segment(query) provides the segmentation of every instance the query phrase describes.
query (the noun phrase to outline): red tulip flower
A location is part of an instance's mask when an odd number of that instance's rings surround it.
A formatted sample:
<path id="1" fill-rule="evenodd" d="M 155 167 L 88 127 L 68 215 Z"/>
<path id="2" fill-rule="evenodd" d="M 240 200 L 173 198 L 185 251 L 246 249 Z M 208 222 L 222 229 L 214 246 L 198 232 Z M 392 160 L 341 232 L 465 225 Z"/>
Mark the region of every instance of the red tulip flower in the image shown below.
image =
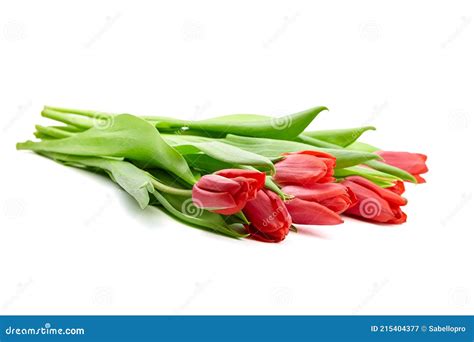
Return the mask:
<path id="1" fill-rule="evenodd" d="M 407 201 L 396 192 L 401 189 L 385 189 L 360 176 L 352 176 L 345 179 L 342 184 L 351 190 L 356 196 L 358 200 L 356 204 L 345 211 L 346 214 L 363 218 L 367 220 L 382 223 L 399 224 L 405 222 L 407 217 L 400 207 L 406 205 Z"/>
<path id="2" fill-rule="evenodd" d="M 339 224 L 344 222 L 338 214 L 343 212 L 356 203 L 357 199 L 350 189 L 339 183 L 316 183 L 312 185 L 305 187 L 294 185 L 284 186 L 281 190 L 287 194 L 295 196 L 295 198 L 285 202 L 285 203 L 294 223 L 320 225 L 330 225 Z"/>
<path id="3" fill-rule="evenodd" d="M 318 182 L 321 183 L 330 182 L 334 181 L 333 175 L 336 162 L 336 158 L 327 153 L 316 151 L 302 151 L 298 152 L 285 154 L 283 159 L 275 164 L 276 169 L 276 173 L 274 177 L 275 181 L 282 185 L 293 184 L 307 186 Z"/>
<path id="4" fill-rule="evenodd" d="M 394 185 L 390 187 L 386 188 L 386 189 L 391 191 L 399 195 L 401 195 L 405 192 L 405 188 L 404 183 L 403 181 L 396 181 Z"/>
<path id="5" fill-rule="evenodd" d="M 289 231 L 292 221 L 291 217 L 286 208 L 285 205 L 279 196 L 273 192 L 267 189 L 262 189 L 257 192 L 257 197 L 253 200 L 249 201 L 243 209 L 243 212 L 251 223 L 246 227 L 252 237 L 258 240 L 266 242 L 279 242 L 284 240 Z"/>
<path id="6" fill-rule="evenodd" d="M 403 152 L 377 151 L 376 153 L 383 158 L 385 163 L 399 168 L 404 170 L 413 175 L 416 179 L 418 183 L 426 183 L 425 179 L 419 175 L 428 172 L 428 169 L 426 164 L 427 156 L 423 154 L 415 153 Z"/>
<path id="7" fill-rule="evenodd" d="M 227 215 L 232 215 L 242 210 L 248 201 L 255 199 L 259 190 L 264 186 L 265 180 L 265 173 L 251 170 L 233 169 L 225 169 L 212 174 L 203 176 L 193 187 L 192 192 L 192 197 L 194 204 L 198 207 L 209 210 L 216 213 Z"/>

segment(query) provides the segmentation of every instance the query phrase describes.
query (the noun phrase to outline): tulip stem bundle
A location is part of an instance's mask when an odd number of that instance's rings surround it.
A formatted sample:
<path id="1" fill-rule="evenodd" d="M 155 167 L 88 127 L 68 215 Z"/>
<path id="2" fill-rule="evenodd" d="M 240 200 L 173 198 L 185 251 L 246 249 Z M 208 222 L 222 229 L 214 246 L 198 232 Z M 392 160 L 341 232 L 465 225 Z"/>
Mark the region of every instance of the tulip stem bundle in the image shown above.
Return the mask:
<path id="1" fill-rule="evenodd" d="M 310 131 L 306 128 L 327 107 L 318 107 L 278 118 L 261 115 L 237 114 L 196 121 L 184 120 L 158 116 L 140 116 L 53 107 L 45 107 L 41 116 L 61 123 L 53 126 L 37 125 L 35 135 L 40 141 L 27 141 L 16 145 L 19 150 L 31 150 L 66 165 L 105 173 L 136 200 L 141 208 L 154 205 L 187 224 L 235 238 L 246 237 L 268 242 L 281 242 L 295 225 L 330 225 L 343 223 L 341 215 L 347 215 L 367 221 L 386 224 L 398 224 L 406 221 L 406 214 L 400 209 L 408 202 L 402 196 L 405 182 L 420 183 L 425 182 L 421 175 L 427 171 L 425 154 L 385 151 L 357 140 L 362 134 L 375 128 L 371 126 L 343 129 Z"/>

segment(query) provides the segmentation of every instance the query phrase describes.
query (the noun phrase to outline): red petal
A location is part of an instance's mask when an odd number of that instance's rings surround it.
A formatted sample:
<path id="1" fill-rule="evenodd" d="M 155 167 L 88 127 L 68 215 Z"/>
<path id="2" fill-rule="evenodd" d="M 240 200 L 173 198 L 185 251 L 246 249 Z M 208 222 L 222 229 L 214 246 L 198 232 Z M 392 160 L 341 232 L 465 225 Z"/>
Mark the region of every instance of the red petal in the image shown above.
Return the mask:
<path id="1" fill-rule="evenodd" d="M 268 233 L 274 232 L 282 229 L 287 231 L 291 225 L 291 218 L 282 200 L 274 193 L 266 189 L 258 191 L 257 196 L 254 200 L 247 202 L 243 210 L 243 211 L 247 218 L 256 229 L 263 232 Z"/>
<path id="2" fill-rule="evenodd" d="M 336 158 L 332 155 L 328 153 L 320 151 L 310 150 L 302 150 L 302 151 L 286 153 L 284 153 L 284 155 L 288 155 L 303 154 L 315 156 L 319 158 L 324 158 L 336 160 Z"/>
<path id="3" fill-rule="evenodd" d="M 427 156 L 422 154 L 405 152 L 383 151 L 377 151 L 376 153 L 382 157 L 387 164 L 397 167 L 406 171 L 413 175 L 419 175 L 417 174 L 427 173 L 428 169 L 425 163 L 427 159 Z"/>
<path id="4" fill-rule="evenodd" d="M 404 183 L 403 181 L 396 181 L 394 185 L 392 187 L 386 188 L 386 189 L 391 191 L 399 195 L 401 195 L 405 192 L 405 188 Z"/>
<path id="5" fill-rule="evenodd" d="M 234 169 L 224 169 L 219 171 L 215 172 L 216 175 L 222 176 L 228 178 L 232 178 L 241 177 L 253 179 L 257 181 L 256 187 L 259 189 L 263 187 L 265 183 L 265 180 L 266 176 L 264 172 L 256 171 L 256 170 Z"/>
<path id="6" fill-rule="evenodd" d="M 342 213 L 348 209 L 352 204 L 348 196 L 340 196 L 332 198 L 319 202 L 322 205 L 335 212 L 339 214 Z"/>
<path id="7" fill-rule="evenodd" d="M 224 209 L 228 209 L 235 208 L 236 204 L 233 197 L 229 193 L 225 192 L 212 192 L 202 189 L 195 185 L 192 190 L 192 196 L 194 204 L 198 207 L 204 208 L 209 210 Z"/>
<path id="8" fill-rule="evenodd" d="M 346 180 L 351 181 L 360 185 L 372 191 L 381 197 L 385 200 L 394 205 L 402 206 L 407 204 L 407 200 L 399 195 L 389 190 L 380 187 L 374 183 L 362 177 L 358 176 L 351 176 L 346 178 Z"/>
<path id="9" fill-rule="evenodd" d="M 398 205 L 391 205 L 377 193 L 349 179 L 354 177 L 349 177 L 342 183 L 352 190 L 356 194 L 358 201 L 355 205 L 344 212 L 346 214 L 360 217 L 366 220 L 384 223 L 400 223 L 405 219 L 406 221 L 406 215 L 401 210 Z M 357 176 L 355 180 L 358 181 Z"/>
<path id="10" fill-rule="evenodd" d="M 293 195 L 301 199 L 311 201 L 322 201 L 333 197 L 347 195 L 348 193 L 346 187 L 339 183 L 317 183 L 310 186 L 305 187 L 296 185 L 288 185 L 283 187 L 282 190 L 283 192 L 288 194 Z"/>
<path id="11" fill-rule="evenodd" d="M 426 183 L 426 180 L 422 177 L 419 175 L 414 175 L 415 179 L 416 179 L 418 184 Z"/>
<path id="12" fill-rule="evenodd" d="M 299 224 L 322 225 L 334 225 L 338 224 L 343 223 L 343 221 L 338 214 L 327 208 L 326 207 L 315 202 L 306 201 L 296 198 L 289 201 L 285 202 L 285 204 L 291 216 L 293 222 Z"/>
<path id="13" fill-rule="evenodd" d="M 206 175 L 200 178 L 196 185 L 203 190 L 207 190 L 213 192 L 227 192 L 233 194 L 240 190 L 241 186 L 239 183 L 231 179 L 217 175 L 212 174 L 210 175 Z"/>
<path id="14" fill-rule="evenodd" d="M 306 185 L 315 183 L 321 178 L 326 176 L 328 169 L 324 161 L 323 160 L 310 155 L 296 154 L 286 156 L 286 158 L 276 164 L 276 174 L 274 178 L 279 184 L 295 184 Z"/>

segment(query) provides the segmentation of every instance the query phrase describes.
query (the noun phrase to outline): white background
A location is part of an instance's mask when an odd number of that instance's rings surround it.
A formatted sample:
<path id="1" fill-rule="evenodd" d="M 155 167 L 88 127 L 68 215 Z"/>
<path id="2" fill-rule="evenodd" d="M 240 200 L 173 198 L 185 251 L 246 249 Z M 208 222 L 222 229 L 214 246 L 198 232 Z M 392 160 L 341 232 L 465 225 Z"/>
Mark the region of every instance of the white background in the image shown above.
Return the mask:
<path id="1" fill-rule="evenodd" d="M 472 195 L 472 155 L 473 115 L 474 7 L 472 1 L 397 1 L 236 1 L 2 1 L 0 5 L 0 266 L 0 314 L 472 314 L 474 306 Z M 199 119 L 223 114 L 252 113 L 283 115 L 324 104 L 332 110 L 322 113 L 312 127 L 328 128 L 375 125 L 379 131 L 366 133 L 365 141 L 389 150 L 417 151 L 429 154 L 428 184 L 408 187 L 407 224 L 385 227 L 349 220 L 341 226 L 311 228 L 289 236 L 281 245 L 225 238 L 179 224 L 154 207 L 141 211 L 132 199 L 106 178 L 65 167 L 31 153 L 15 151 L 15 142 L 31 139 L 35 124 L 46 121 L 39 114 L 45 104 L 98 110 Z"/>

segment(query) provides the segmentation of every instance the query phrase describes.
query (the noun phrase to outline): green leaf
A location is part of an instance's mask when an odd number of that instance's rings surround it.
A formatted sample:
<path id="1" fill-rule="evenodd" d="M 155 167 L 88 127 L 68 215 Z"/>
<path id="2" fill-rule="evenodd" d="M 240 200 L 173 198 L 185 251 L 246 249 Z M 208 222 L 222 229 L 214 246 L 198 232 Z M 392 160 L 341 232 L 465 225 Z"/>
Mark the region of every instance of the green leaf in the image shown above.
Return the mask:
<path id="1" fill-rule="evenodd" d="M 54 153 L 41 153 L 45 156 L 67 165 L 76 167 L 102 170 L 108 174 L 112 180 L 118 184 L 137 201 L 142 209 L 146 207 L 149 203 L 149 193 L 154 192 L 154 189 L 151 178 L 147 173 L 128 162 L 120 160 L 94 157 L 86 157 L 76 156 Z"/>
<path id="2" fill-rule="evenodd" d="M 372 160 L 374 161 L 368 161 L 364 164 L 374 169 L 397 177 L 403 180 L 408 181 L 415 183 L 417 183 L 417 181 L 415 177 L 409 173 L 404 170 L 401 169 L 394 166 L 392 166 L 383 162 Z"/>
<path id="3" fill-rule="evenodd" d="M 63 126 L 51 126 L 51 127 L 64 131 L 74 133 L 78 133 L 82 131 L 84 131 L 83 130 L 74 126 L 65 125 Z"/>
<path id="4" fill-rule="evenodd" d="M 277 118 L 262 115 L 244 114 L 227 115 L 205 120 L 196 121 L 180 120 L 164 117 L 143 117 L 149 120 L 155 122 L 158 129 L 164 129 L 181 128 L 186 127 L 190 129 L 212 133 L 219 133 L 222 137 L 228 134 L 232 134 L 255 137 L 263 137 L 277 139 L 292 139 L 298 136 L 312 121 L 320 112 L 328 109 L 325 107 L 316 107 L 298 113 Z"/>
<path id="5" fill-rule="evenodd" d="M 82 130 L 90 128 L 94 126 L 94 120 L 90 118 L 77 115 L 65 114 L 61 112 L 53 110 L 47 107 L 41 112 L 42 116 L 50 119 L 58 121 L 77 128 L 77 129 Z"/>
<path id="6" fill-rule="evenodd" d="M 194 184 L 196 180 L 182 155 L 164 141 L 160 134 L 153 126 L 143 119 L 127 114 L 115 116 L 110 122 L 110 127 L 93 127 L 85 131 L 63 139 L 37 142 L 29 141 L 17 144 L 17 149 L 26 149 L 41 152 L 52 152 L 84 156 L 105 156 L 126 158 L 139 163 L 144 167 L 155 167 L 164 169 L 175 174 L 190 184 Z"/>
<path id="7" fill-rule="evenodd" d="M 296 141 L 311 145 L 318 147 L 327 148 L 334 148 L 339 149 L 342 147 L 341 146 L 326 142 L 327 141 L 319 140 L 319 139 L 307 136 L 305 134 L 301 134 L 294 140 Z"/>
<path id="8" fill-rule="evenodd" d="M 310 145 L 292 141 L 274 140 L 273 139 L 257 138 L 244 137 L 232 135 L 228 135 L 223 141 L 227 143 L 240 148 L 266 157 L 272 160 L 277 160 L 281 158 L 283 153 L 290 152 L 296 152 L 306 150 L 320 151 L 332 154 L 337 159 L 336 166 L 338 169 L 360 164 L 373 159 L 380 159 L 380 157 L 371 153 L 353 151 L 342 149 L 335 149 L 321 148 Z"/>
<path id="9" fill-rule="evenodd" d="M 39 125 L 36 125 L 35 127 L 38 133 L 42 134 L 51 138 L 58 139 L 66 138 L 71 136 L 75 134 L 74 133 L 66 131 L 56 127 L 51 126 L 47 127 Z"/>
<path id="10" fill-rule="evenodd" d="M 351 176 L 360 176 L 365 178 L 383 187 L 389 187 L 393 185 L 397 181 L 401 179 L 397 177 L 377 170 L 376 170 L 365 167 L 355 166 L 341 169 L 336 169 L 334 175 L 337 178 L 343 178 Z"/>
<path id="11" fill-rule="evenodd" d="M 187 154 L 183 155 L 186 160 L 191 168 L 203 171 L 206 173 L 212 173 L 224 169 L 235 168 L 236 165 L 228 163 L 223 162 L 207 155 L 202 153 L 198 153 L 196 154 Z"/>
<path id="12" fill-rule="evenodd" d="M 304 136 L 321 140 L 325 142 L 343 147 L 345 147 L 353 143 L 365 132 L 369 130 L 375 130 L 375 127 L 371 126 L 365 126 L 363 127 L 352 128 L 344 129 L 326 130 L 310 131 L 305 131 Z"/>
<path id="13" fill-rule="evenodd" d="M 227 144 L 226 145 L 222 139 L 211 139 L 203 137 L 174 135 L 163 135 L 163 136 L 167 142 L 183 155 L 194 154 L 201 152 L 215 159 L 227 164 L 240 165 L 245 165 L 265 167 L 270 170 L 274 171 L 274 166 L 271 160 L 264 156 Z"/>
<path id="14" fill-rule="evenodd" d="M 153 194 L 159 203 L 172 215 L 176 218 L 189 224 L 200 227 L 234 238 L 240 238 L 248 236 L 248 234 L 238 232 L 230 225 L 226 222 L 222 216 L 197 207 L 193 203 L 191 198 L 167 194 L 161 194 L 155 191 Z"/>
<path id="15" fill-rule="evenodd" d="M 375 152 L 380 150 L 380 149 L 374 146 L 361 142 L 355 142 L 345 148 L 356 151 L 369 152 Z"/>
<path id="16" fill-rule="evenodd" d="M 274 182 L 272 177 L 267 175 L 265 181 L 265 186 L 266 188 L 271 190 L 277 194 L 281 199 L 285 201 L 290 199 L 294 198 L 294 196 L 284 193 L 280 187 Z"/>

